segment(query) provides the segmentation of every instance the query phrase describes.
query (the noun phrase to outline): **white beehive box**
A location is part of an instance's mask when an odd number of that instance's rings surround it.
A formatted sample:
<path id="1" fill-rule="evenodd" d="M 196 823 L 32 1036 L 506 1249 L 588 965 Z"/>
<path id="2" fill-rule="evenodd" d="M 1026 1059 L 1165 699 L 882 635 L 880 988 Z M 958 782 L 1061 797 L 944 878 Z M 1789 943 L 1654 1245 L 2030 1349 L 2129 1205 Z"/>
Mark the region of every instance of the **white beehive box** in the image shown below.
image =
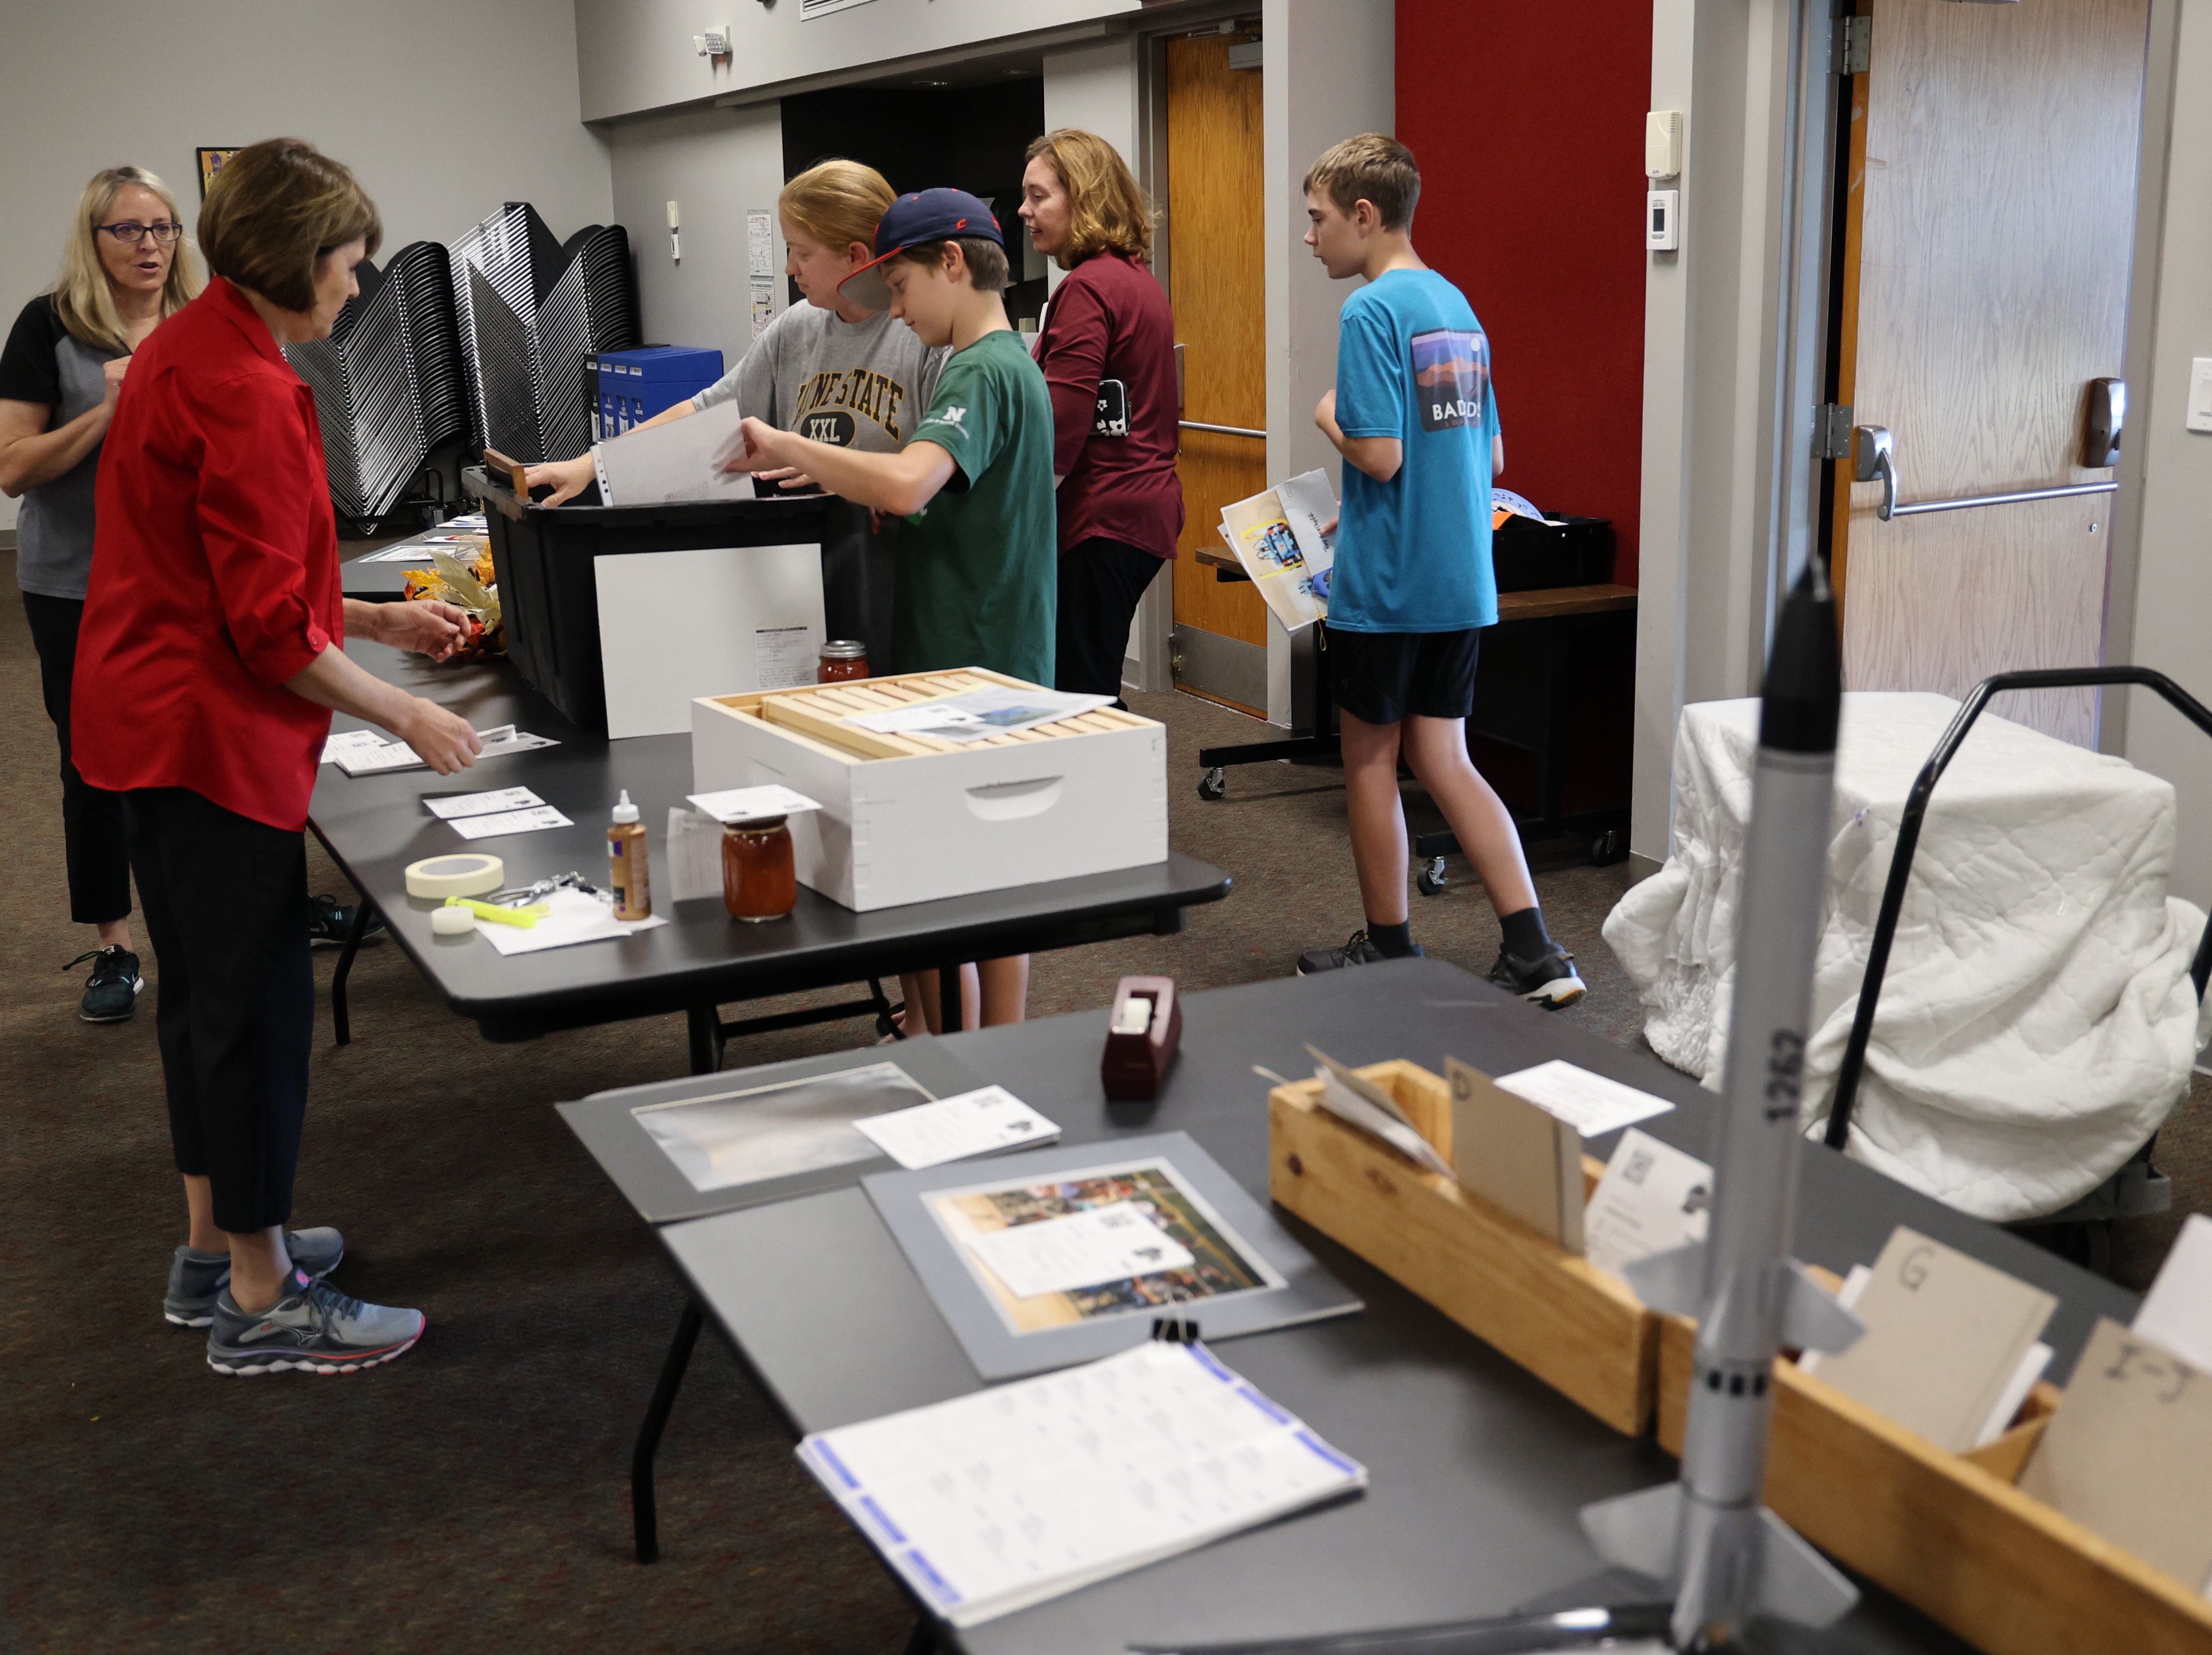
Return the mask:
<path id="1" fill-rule="evenodd" d="M 818 801 L 823 809 L 790 818 L 799 882 L 858 912 L 1162 863 L 1168 857 L 1164 725 L 1112 708 L 968 745 L 866 731 L 842 724 L 846 717 L 986 686 L 1036 687 L 981 668 L 904 676 L 696 700 L 692 703 L 695 790 L 702 793 L 777 782 Z"/>

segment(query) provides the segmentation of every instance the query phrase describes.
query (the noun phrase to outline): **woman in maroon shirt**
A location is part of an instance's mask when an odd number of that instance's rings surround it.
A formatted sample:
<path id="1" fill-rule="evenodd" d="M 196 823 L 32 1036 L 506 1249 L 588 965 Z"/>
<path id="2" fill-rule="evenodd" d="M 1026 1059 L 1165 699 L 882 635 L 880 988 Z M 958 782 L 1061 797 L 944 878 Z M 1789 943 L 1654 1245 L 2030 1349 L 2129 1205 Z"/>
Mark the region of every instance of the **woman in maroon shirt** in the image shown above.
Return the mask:
<path id="1" fill-rule="evenodd" d="M 1173 558 L 1184 514 L 1176 463 L 1178 436 L 1172 313 L 1166 295 L 1149 268 L 1154 213 L 1114 147 L 1088 131 L 1060 128 L 1030 145 L 1020 215 L 1036 248 L 1069 271 L 1051 298 L 1036 350 L 1054 407 L 1060 557 L 1055 688 L 1120 698 L 1122 659 L 1137 604 L 1165 561 Z"/>
<path id="2" fill-rule="evenodd" d="M 373 677 L 342 653 L 347 631 L 442 658 L 458 640 L 458 612 L 434 603 L 365 604 L 343 598 L 314 397 L 283 357 L 281 344 L 327 336 L 381 230 L 376 209 L 346 169 L 297 140 L 270 140 L 238 152 L 207 191 L 198 238 L 216 280 L 139 348 L 114 411 L 98 477 L 94 547 L 72 701 L 75 759 L 89 783 L 125 794 L 125 837 L 157 965 L 157 1024 L 176 1162 L 185 1185 L 191 1236 L 173 1258 L 164 1313 L 177 1325 L 210 1327 L 208 1361 L 222 1373 L 349 1372 L 396 1357 L 420 1337 L 421 1313 L 362 1304 L 323 1282 L 343 1251 L 336 1230 L 286 1231 L 307 1088 L 313 1006 L 302 831 L 332 707 L 369 719 L 405 740 L 440 774 L 470 765 L 481 744 L 465 719 Z"/>

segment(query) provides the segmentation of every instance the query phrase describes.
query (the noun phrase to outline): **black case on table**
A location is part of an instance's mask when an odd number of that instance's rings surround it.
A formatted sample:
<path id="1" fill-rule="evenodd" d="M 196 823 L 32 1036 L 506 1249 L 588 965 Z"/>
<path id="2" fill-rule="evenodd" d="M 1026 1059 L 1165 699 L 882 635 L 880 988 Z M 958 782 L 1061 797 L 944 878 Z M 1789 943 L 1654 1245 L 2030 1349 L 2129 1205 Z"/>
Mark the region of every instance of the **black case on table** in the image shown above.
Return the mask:
<path id="1" fill-rule="evenodd" d="M 1540 522 L 1514 513 L 1492 535 L 1497 590 L 1502 593 L 1611 582 L 1614 566 L 1614 536 L 1610 520 L 1559 514 L 1553 522 Z"/>

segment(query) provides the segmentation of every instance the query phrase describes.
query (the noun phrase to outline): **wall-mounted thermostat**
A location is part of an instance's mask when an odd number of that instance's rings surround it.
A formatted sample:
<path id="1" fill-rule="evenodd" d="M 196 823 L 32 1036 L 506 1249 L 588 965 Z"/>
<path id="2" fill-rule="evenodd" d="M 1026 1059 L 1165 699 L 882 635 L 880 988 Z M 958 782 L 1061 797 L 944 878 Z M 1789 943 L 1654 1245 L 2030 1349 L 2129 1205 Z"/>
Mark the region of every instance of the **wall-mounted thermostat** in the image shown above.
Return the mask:
<path id="1" fill-rule="evenodd" d="M 1679 111 L 1655 111 L 1647 112 L 1646 134 L 1646 176 L 1655 179 L 1678 176 L 1681 171 L 1683 118 Z"/>
<path id="2" fill-rule="evenodd" d="M 1676 190 L 1650 191 L 1647 193 L 1646 251 L 1676 251 L 1679 247 L 1680 191 Z"/>

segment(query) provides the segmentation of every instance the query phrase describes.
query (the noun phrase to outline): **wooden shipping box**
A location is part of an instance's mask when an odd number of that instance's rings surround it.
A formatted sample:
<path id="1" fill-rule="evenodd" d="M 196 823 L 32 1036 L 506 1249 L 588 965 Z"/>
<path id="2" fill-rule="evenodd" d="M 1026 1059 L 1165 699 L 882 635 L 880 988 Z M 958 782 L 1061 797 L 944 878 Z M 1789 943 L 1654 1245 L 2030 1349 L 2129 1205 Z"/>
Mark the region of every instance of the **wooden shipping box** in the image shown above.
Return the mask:
<path id="1" fill-rule="evenodd" d="M 980 668 L 705 698 L 691 704 L 695 791 L 704 793 L 776 782 L 819 802 L 822 809 L 790 818 L 799 882 L 858 912 L 1164 863 L 1168 856 L 1164 725 L 1111 707 L 1026 731 L 961 745 L 927 737 L 872 733 L 844 722 L 851 717 L 984 687 L 1038 688 Z"/>
<path id="2" fill-rule="evenodd" d="M 1990 1655 L 2047 1655 L 2051 1652 L 2126 1652 L 2128 1655 L 2200 1655 L 2212 1649 L 2212 1601 L 2014 1487 L 2062 1392 L 2039 1383 L 2008 1432 L 1980 1448 L 1954 1456 L 1801 1369 L 1784 1355 L 1775 1362 L 1774 1409 L 1765 1492 L 1766 1504 L 1807 1539 L 1917 1607 Z M 1658 1432 L 1661 1445 L 1679 1456 L 1685 1428 L 1697 1327 L 1692 1319 L 1660 1317 Z"/>
<path id="3" fill-rule="evenodd" d="M 1654 1408 L 1656 1320 L 1626 1284 L 1472 1193 L 1455 1179 L 1432 1173 L 1322 1107 L 1319 1081 L 1277 1087 L 1270 1092 L 1271 1193 L 1274 1201 L 1352 1251 L 1614 1428 L 1632 1434 L 1649 1426 Z M 1385 1088 L 1422 1134 L 1448 1161 L 1453 1158 L 1451 1099 L 1445 1080 L 1401 1059 L 1361 1068 L 1356 1072 Z M 1586 1155 L 1583 1163 L 1585 1197 L 1603 1171 L 1602 1164 Z"/>

